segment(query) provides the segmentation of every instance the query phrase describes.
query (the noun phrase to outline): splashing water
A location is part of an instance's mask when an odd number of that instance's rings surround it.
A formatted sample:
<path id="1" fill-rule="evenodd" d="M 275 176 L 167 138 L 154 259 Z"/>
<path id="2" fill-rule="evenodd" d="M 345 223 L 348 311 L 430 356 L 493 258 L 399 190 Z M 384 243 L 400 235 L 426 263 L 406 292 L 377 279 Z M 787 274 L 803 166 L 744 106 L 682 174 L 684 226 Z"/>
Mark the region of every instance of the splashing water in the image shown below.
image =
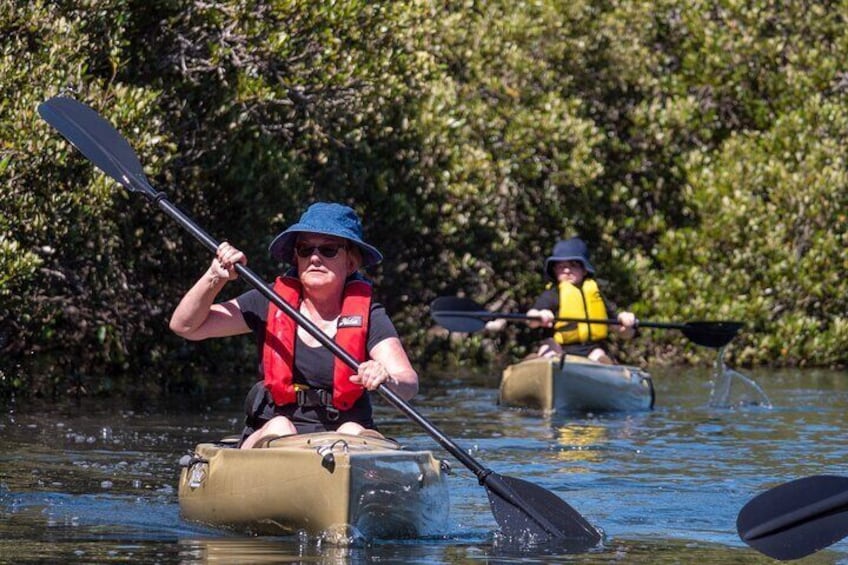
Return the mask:
<path id="1" fill-rule="evenodd" d="M 772 404 L 765 392 L 756 382 L 739 372 L 727 366 L 724 361 L 725 348 L 721 347 L 719 351 L 715 362 L 709 406 L 719 408 L 727 408 L 734 406 L 754 405 L 770 409 Z M 734 379 L 741 384 L 743 389 L 739 391 L 738 400 L 732 401 Z M 755 398 L 751 398 L 750 392 L 755 394 Z"/>

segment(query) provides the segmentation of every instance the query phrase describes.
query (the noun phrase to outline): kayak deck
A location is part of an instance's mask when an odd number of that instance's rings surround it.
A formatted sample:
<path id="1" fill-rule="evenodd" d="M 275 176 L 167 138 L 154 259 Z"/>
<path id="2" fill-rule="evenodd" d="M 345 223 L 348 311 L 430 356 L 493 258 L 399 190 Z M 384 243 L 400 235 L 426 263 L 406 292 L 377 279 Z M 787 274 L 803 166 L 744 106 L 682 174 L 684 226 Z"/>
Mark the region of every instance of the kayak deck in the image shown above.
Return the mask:
<path id="1" fill-rule="evenodd" d="M 568 355 L 561 358 L 535 358 L 506 367 L 502 375 L 499 393 L 499 403 L 504 405 L 540 409 L 547 412 L 565 411 L 598 412 L 651 410 L 654 403 L 654 391 L 651 376 L 637 367 L 621 365 L 609 365 L 595 362 L 583 357 Z"/>
<path id="2" fill-rule="evenodd" d="M 231 444 L 200 443 L 182 469 L 179 487 L 180 514 L 187 520 L 253 534 L 286 535 L 300 532 L 343 540 L 351 538 L 409 538 L 444 533 L 450 504 L 446 481 L 447 465 L 435 459 L 430 451 L 407 451 L 391 440 L 334 433 L 316 433 L 282 437 L 269 441 L 265 447 L 242 450 Z"/>

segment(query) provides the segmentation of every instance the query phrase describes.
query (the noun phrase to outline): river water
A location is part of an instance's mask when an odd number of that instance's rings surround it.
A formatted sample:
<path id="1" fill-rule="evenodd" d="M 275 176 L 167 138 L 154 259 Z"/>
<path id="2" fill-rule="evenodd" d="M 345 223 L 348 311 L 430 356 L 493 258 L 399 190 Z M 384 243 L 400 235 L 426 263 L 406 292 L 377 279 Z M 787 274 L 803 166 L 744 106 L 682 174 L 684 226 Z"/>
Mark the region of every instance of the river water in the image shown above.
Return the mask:
<path id="1" fill-rule="evenodd" d="M 295 537 L 246 537 L 190 524 L 180 519 L 177 497 L 178 460 L 196 444 L 239 432 L 241 397 L 223 394 L 210 403 L 176 399 L 167 407 L 109 408 L 92 400 L 61 406 L 26 406 L 8 402 L 0 421 L 0 563 L 68 562 L 221 563 L 554 563 L 774 563 L 740 541 L 734 526 L 739 509 L 756 494 L 790 480 L 817 474 L 848 475 L 848 448 L 844 421 L 848 400 L 848 376 L 844 371 L 756 369 L 718 378 L 715 368 L 653 369 L 657 400 L 654 411 L 614 415 L 566 414 L 551 416 L 497 406 L 498 371 L 459 369 L 446 374 L 422 374 L 422 392 L 412 405 L 481 463 L 499 473 L 528 480 L 556 493 L 606 534 L 604 546 L 585 554 L 571 554 L 555 547 L 503 547 L 484 491 L 474 476 L 415 424 L 380 399 L 374 400 L 382 431 L 412 449 L 426 449 L 452 462 L 450 526 L 440 537 L 410 540 L 383 540 L 347 547 L 332 546 L 319 540 Z M 804 559 L 804 564 L 848 564 L 848 539 Z"/>

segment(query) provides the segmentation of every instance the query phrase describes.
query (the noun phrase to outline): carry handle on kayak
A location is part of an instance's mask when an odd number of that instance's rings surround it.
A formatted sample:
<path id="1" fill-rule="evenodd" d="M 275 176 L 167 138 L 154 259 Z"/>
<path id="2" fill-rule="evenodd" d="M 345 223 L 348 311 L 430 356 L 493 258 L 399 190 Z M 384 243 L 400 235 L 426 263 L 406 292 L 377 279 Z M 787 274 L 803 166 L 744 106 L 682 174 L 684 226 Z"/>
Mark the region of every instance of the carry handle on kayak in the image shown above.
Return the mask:
<path id="1" fill-rule="evenodd" d="M 562 540 L 574 551 L 582 551 L 598 545 L 601 534 L 582 516 L 558 496 L 530 482 L 498 474 L 484 467 L 389 388 L 381 384 L 377 391 L 388 401 L 429 433 L 438 443 L 475 474 L 480 484 L 486 488 L 493 515 L 505 535 L 516 538 L 528 534 L 546 539 Z M 56 129 L 96 166 L 131 192 L 139 192 L 187 230 L 214 254 L 220 244 L 167 199 L 165 194 L 154 189 L 146 177 L 137 155 L 116 129 L 91 108 L 73 99 L 59 96 L 39 104 L 38 111 L 44 120 Z M 234 267 L 241 277 L 292 318 L 312 336 L 353 369 L 357 370 L 359 364 L 353 357 L 279 296 L 261 279 L 245 266 L 238 264 Z"/>

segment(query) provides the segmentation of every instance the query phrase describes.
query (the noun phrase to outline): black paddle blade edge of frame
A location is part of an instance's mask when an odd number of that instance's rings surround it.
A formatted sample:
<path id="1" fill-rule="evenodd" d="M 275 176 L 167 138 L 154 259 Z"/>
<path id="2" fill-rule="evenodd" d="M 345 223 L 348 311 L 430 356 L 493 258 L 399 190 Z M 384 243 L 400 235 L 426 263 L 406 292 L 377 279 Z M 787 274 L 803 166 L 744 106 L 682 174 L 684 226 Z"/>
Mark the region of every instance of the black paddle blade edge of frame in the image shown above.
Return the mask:
<path id="1" fill-rule="evenodd" d="M 72 98 L 57 96 L 39 104 L 38 113 L 46 122 L 58 131 L 88 159 L 110 177 L 121 183 L 128 190 L 138 192 L 155 193 L 146 177 L 137 155 L 123 136 L 107 121 L 92 108 Z"/>
<path id="2" fill-rule="evenodd" d="M 817 475 L 788 482 L 757 495 L 744 506 L 737 517 L 737 530 L 741 539 L 753 548 L 770 557 L 780 560 L 790 560 L 799 559 L 829 546 L 848 535 L 848 477 L 829 475 Z"/>

